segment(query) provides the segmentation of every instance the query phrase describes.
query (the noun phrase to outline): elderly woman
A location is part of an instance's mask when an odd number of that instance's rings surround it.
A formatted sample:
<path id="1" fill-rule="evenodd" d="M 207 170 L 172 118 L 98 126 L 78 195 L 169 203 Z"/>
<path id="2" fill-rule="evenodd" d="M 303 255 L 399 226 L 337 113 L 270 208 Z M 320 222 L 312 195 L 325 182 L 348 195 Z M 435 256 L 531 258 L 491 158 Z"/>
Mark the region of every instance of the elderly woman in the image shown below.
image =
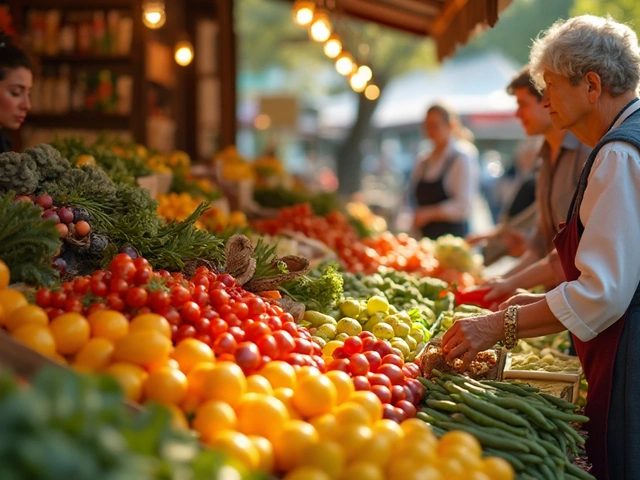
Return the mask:
<path id="1" fill-rule="evenodd" d="M 640 104 L 636 95 L 640 74 L 640 51 L 636 34 L 628 27 L 608 18 L 583 16 L 556 23 L 534 42 L 531 52 L 532 73 L 538 87 L 545 90 L 545 102 L 555 128 L 567 129 L 593 150 L 585 166 L 564 227 L 554 240 L 566 281 L 544 295 L 520 295 L 513 297 L 496 313 L 455 323 L 443 338 L 443 347 L 450 361 L 461 356 L 467 364 L 479 352 L 502 340 L 507 348 L 513 348 L 518 339 L 556 333 L 567 329 L 572 333 L 589 385 L 589 393 L 586 411 L 590 418 L 587 450 L 596 478 L 617 480 L 640 478 L 640 257 L 637 241 L 640 236 Z"/>

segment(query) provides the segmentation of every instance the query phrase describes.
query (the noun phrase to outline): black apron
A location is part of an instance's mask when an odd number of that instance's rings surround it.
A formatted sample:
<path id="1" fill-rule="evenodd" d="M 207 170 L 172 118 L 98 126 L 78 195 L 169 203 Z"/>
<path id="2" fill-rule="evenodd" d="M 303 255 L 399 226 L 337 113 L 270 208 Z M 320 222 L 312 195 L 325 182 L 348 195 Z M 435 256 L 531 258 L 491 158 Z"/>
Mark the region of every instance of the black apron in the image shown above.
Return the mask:
<path id="1" fill-rule="evenodd" d="M 12 151 L 12 143 L 6 135 L 1 131 L 0 132 L 0 153 L 4 153 L 7 152 Z"/>
<path id="2" fill-rule="evenodd" d="M 422 206 L 434 205 L 446 201 L 449 197 L 444 187 L 444 182 L 447 174 L 457 158 L 461 153 L 454 151 L 446 160 L 441 174 L 437 180 L 430 182 L 424 180 L 424 168 L 419 176 L 419 180 L 416 185 L 416 201 L 418 208 Z M 439 221 L 429 223 L 421 228 L 422 236 L 432 239 L 436 239 L 441 236 L 447 234 L 463 237 L 467 234 L 467 221 L 455 222 L 449 222 Z"/>

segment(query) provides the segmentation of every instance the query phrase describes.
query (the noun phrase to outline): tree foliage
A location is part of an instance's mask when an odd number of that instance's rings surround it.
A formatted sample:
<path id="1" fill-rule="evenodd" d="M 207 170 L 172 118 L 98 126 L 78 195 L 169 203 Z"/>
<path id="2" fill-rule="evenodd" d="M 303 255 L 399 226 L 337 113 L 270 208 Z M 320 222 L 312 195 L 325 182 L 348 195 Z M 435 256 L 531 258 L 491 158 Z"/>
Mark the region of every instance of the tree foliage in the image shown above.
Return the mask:
<path id="1" fill-rule="evenodd" d="M 575 0 L 574 6 L 571 10 L 572 15 L 592 14 L 603 16 L 609 14 L 616 20 L 620 22 L 628 23 L 636 32 L 640 32 L 640 3 L 636 0 Z"/>

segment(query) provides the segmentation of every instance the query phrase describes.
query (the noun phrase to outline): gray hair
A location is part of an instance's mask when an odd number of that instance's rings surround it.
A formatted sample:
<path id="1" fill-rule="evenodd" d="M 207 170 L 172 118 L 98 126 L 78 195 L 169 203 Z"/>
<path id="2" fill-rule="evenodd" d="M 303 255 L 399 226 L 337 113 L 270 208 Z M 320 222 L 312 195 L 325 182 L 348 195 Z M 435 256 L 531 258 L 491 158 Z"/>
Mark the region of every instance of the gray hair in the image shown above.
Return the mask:
<path id="1" fill-rule="evenodd" d="M 628 26 L 617 22 L 609 16 L 601 17 L 590 15 L 585 15 L 557 21 L 547 30 L 538 35 L 533 44 L 530 54 L 530 68 L 534 84 L 541 91 L 546 86 L 542 75 L 545 69 L 568 78 L 573 85 L 577 85 L 588 72 L 595 72 L 600 76 L 603 87 L 614 97 L 630 91 L 636 92 L 640 78 L 640 50 L 635 32 Z"/>

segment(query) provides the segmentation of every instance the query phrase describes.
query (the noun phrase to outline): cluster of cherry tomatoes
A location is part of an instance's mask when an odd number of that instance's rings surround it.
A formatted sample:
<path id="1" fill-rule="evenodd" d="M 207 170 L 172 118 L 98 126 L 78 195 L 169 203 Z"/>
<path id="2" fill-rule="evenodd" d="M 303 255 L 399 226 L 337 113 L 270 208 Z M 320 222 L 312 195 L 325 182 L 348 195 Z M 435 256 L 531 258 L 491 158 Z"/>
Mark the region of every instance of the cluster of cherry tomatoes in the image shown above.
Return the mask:
<path id="1" fill-rule="evenodd" d="M 368 390 L 374 393 L 383 403 L 384 417 L 398 422 L 416 415 L 416 405 L 421 401 L 424 395 L 424 388 L 417 378 L 421 373 L 420 368 L 415 362 L 409 362 L 405 363 L 401 357 L 393 353 L 390 343 L 384 340 L 376 338 L 371 332 L 363 331 L 357 336 L 350 337 L 345 340 L 343 346 L 337 347 L 332 354 L 334 360 L 327 365 L 327 370 L 342 370 L 351 376 L 356 390 Z"/>
<path id="2" fill-rule="evenodd" d="M 201 266 L 190 280 L 182 274 L 163 271 L 154 272 L 145 258 L 133 259 L 124 252 L 114 257 L 109 269 L 96 271 L 91 276 L 79 277 L 55 290 L 41 289 L 36 292 L 36 303 L 46 311 L 50 319 L 71 311 L 86 315 L 98 310 L 107 309 L 122 312 L 128 319 L 146 313 L 155 313 L 164 316 L 171 326 L 172 340 L 175 345 L 185 338 L 195 338 L 210 346 L 218 359 L 235 361 L 247 375 L 256 371 L 271 360 L 283 360 L 293 365 L 314 366 L 325 371 L 321 348 L 310 340 L 311 336 L 307 329 L 297 325 L 292 316 L 277 305 L 270 304 L 258 296 L 241 288 L 230 275 L 217 273 Z"/>

